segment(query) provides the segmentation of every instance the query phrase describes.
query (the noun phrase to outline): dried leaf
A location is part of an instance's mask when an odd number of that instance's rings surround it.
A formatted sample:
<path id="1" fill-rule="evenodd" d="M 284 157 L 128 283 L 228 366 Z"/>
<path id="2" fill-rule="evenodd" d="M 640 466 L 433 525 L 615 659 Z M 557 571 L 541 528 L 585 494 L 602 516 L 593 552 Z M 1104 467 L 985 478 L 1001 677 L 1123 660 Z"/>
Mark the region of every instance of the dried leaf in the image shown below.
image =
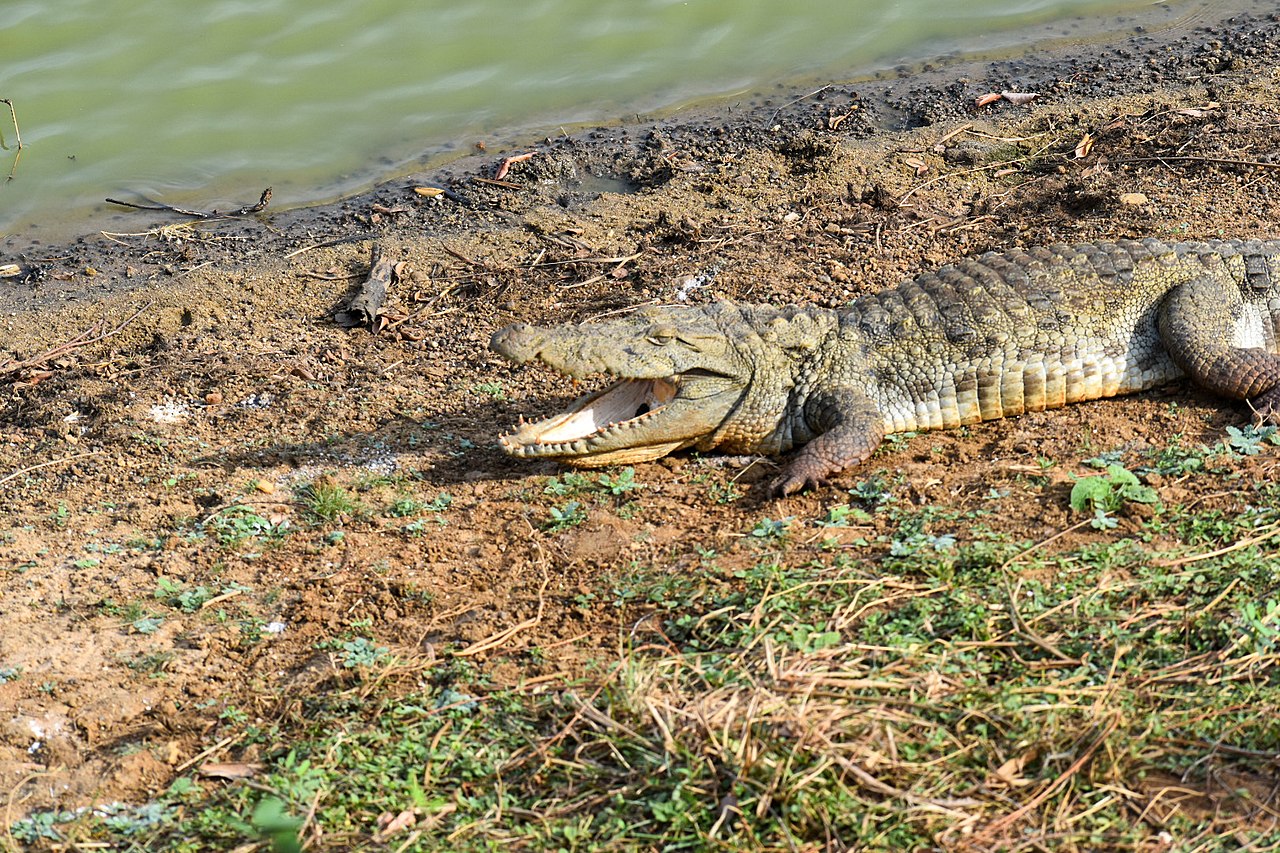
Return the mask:
<path id="1" fill-rule="evenodd" d="M 444 195 L 445 189 L 432 186 L 419 186 L 414 188 L 414 192 L 422 197 L 433 198 Z"/>
<path id="2" fill-rule="evenodd" d="M 857 109 L 856 105 L 849 108 L 846 112 L 840 115 L 830 115 L 828 118 L 828 129 L 835 130 L 848 119 L 853 116 Z"/>
<path id="3" fill-rule="evenodd" d="M 212 778 L 235 779 L 252 778 L 262 771 L 263 766 L 259 764 L 234 762 L 235 763 L 205 763 L 200 766 L 198 772 L 203 776 Z"/>
<path id="4" fill-rule="evenodd" d="M 912 157 L 905 160 L 906 164 L 914 168 L 917 176 L 920 176 L 924 174 L 929 170 L 929 165 L 920 159 Z"/>
<path id="5" fill-rule="evenodd" d="M 1027 763 L 1033 758 L 1033 752 L 1024 754 L 1007 760 L 993 772 L 997 779 L 1010 787 L 1020 787 L 1029 784 L 1030 780 L 1021 775 Z"/>
<path id="6" fill-rule="evenodd" d="M 1076 159 L 1081 159 L 1089 155 L 1093 148 L 1095 140 L 1092 134 L 1086 133 L 1077 144 L 1074 151 L 1074 155 Z"/>
<path id="7" fill-rule="evenodd" d="M 0 266 L 0 278 L 16 277 L 21 274 L 21 269 L 19 265 L 15 264 L 5 264 Z"/>
<path id="8" fill-rule="evenodd" d="M 1002 99 L 1003 95 L 999 93 L 987 93 L 976 99 L 975 106 L 980 108 L 991 104 Z"/>
<path id="9" fill-rule="evenodd" d="M 1186 108 L 1177 111 L 1177 114 L 1198 118 L 1204 116 L 1209 112 L 1219 108 L 1220 104 L 1216 102 L 1208 102 L 1203 107 L 1197 108 Z"/>
<path id="10" fill-rule="evenodd" d="M 494 176 L 494 180 L 500 181 L 505 178 L 512 164 L 529 160 L 536 155 L 537 152 L 529 152 L 521 154 L 515 155 L 505 158 L 500 164 Z"/>
<path id="11" fill-rule="evenodd" d="M 50 378 L 55 374 L 51 371 L 34 371 L 24 375 L 20 381 L 14 383 L 12 387 L 16 390 L 32 387 Z"/>
<path id="12" fill-rule="evenodd" d="M 1034 93 L 1010 92 L 1006 91 L 1001 93 L 1000 97 L 1016 106 L 1021 106 L 1029 103 L 1038 97 L 1040 93 Z"/>
<path id="13" fill-rule="evenodd" d="M 414 825 L 418 821 L 414 810 L 410 809 L 401 812 L 397 815 L 393 815 L 389 812 L 381 814 L 377 819 L 379 829 L 377 835 L 380 839 L 385 839 Z"/>

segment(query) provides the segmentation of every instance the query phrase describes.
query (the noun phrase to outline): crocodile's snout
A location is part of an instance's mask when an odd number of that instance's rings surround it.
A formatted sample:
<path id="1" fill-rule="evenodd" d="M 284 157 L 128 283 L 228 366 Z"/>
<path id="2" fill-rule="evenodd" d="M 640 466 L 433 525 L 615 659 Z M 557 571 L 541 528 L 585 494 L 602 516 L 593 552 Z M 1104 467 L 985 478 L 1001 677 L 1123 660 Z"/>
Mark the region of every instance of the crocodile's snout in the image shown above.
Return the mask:
<path id="1" fill-rule="evenodd" d="M 532 346 L 538 328 L 522 323 L 517 323 L 505 327 L 495 332 L 491 338 L 490 345 L 491 350 L 505 357 L 521 363 L 536 357 L 536 347 Z"/>

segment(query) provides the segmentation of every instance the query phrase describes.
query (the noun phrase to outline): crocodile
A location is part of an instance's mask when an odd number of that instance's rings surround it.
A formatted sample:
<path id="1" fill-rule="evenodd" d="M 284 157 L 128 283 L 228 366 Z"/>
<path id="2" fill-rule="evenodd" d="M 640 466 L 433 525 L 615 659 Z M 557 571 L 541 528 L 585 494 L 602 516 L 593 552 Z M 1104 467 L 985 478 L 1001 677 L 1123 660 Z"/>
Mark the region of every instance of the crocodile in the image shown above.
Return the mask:
<path id="1" fill-rule="evenodd" d="M 517 457 L 550 458 L 585 467 L 652 460 L 683 448 L 774 455 L 801 448 L 769 488 L 780 496 L 828 482 L 829 477 L 868 458 L 887 434 L 953 427 L 1143 390 L 1186 378 L 1219 395 L 1247 402 L 1259 422 L 1280 423 L 1280 241 L 1222 241 L 1166 243 L 1151 238 L 994 251 L 942 267 L 890 289 L 862 296 L 843 308 L 712 303 L 641 308 L 617 319 L 543 327 L 515 323 L 494 333 L 490 349 L 518 363 L 539 362 L 577 379 L 603 373 L 615 379 L 607 388 L 581 397 L 561 414 L 521 425 L 499 441 L 506 452 Z"/>

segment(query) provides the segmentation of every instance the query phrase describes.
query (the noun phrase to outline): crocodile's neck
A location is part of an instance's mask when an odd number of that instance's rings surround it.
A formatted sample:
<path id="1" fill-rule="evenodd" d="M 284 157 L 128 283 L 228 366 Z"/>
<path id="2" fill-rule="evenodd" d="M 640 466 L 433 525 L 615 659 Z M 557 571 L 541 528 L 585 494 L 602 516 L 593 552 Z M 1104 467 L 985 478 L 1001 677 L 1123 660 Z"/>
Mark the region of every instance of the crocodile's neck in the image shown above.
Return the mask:
<path id="1" fill-rule="evenodd" d="M 697 446 L 701 450 L 719 449 L 733 453 L 781 453 L 808 442 L 815 434 L 805 416 L 806 403 L 816 391 L 825 385 L 841 350 L 840 335 L 842 311 L 814 306 L 777 308 L 765 305 L 738 305 L 737 309 L 743 324 L 732 331 L 739 353 L 747 356 L 752 366 L 742 396 L 729 419 Z M 754 334 L 743 334 L 742 329 L 750 329 Z"/>

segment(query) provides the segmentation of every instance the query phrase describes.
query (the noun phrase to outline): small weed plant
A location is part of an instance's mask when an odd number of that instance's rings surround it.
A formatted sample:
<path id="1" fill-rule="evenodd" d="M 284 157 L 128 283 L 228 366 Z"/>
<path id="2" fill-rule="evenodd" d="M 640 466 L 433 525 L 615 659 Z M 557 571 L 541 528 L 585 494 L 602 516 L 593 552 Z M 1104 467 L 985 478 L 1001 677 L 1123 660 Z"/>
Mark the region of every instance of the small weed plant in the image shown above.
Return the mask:
<path id="1" fill-rule="evenodd" d="M 305 511 L 314 519 L 320 522 L 336 522 L 354 515 L 360 511 L 360 505 L 347 489 L 326 476 L 300 487 L 296 494 Z"/>
<path id="2" fill-rule="evenodd" d="M 1159 500 L 1155 490 L 1142 484 L 1135 474 L 1116 462 L 1110 462 L 1106 464 L 1106 473 L 1078 479 L 1071 490 L 1070 505 L 1074 511 L 1094 514 L 1090 524 L 1097 529 L 1113 529 L 1118 523 L 1112 515 L 1127 502 L 1154 504 Z"/>
<path id="3" fill-rule="evenodd" d="M 558 506 L 554 506 L 549 509 L 549 518 L 542 524 L 543 530 L 551 533 L 560 532 L 583 523 L 588 517 L 587 509 L 580 501 L 572 500 Z"/>

